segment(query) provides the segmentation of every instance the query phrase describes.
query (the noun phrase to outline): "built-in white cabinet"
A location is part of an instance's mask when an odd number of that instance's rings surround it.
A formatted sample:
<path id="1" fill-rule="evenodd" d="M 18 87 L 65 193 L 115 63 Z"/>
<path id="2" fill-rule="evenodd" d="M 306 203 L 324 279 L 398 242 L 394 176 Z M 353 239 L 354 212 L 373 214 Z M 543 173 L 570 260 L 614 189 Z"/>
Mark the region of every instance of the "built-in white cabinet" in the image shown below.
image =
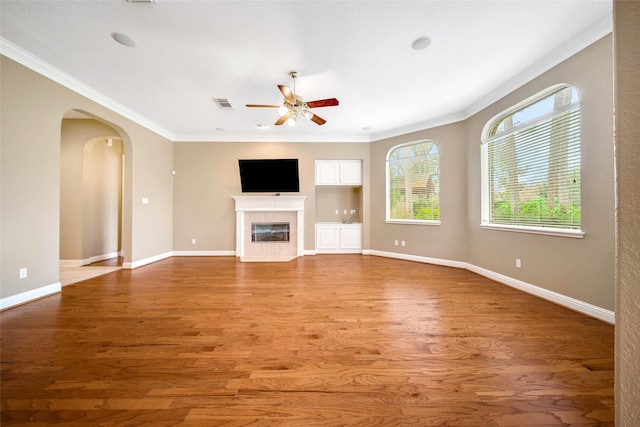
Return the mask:
<path id="1" fill-rule="evenodd" d="M 357 186 L 362 185 L 362 160 L 316 160 L 315 165 L 315 185 L 334 185 Z"/>
<path id="2" fill-rule="evenodd" d="M 315 227 L 316 229 L 316 253 L 362 253 L 362 223 L 353 224 L 331 223 L 317 223 Z"/>

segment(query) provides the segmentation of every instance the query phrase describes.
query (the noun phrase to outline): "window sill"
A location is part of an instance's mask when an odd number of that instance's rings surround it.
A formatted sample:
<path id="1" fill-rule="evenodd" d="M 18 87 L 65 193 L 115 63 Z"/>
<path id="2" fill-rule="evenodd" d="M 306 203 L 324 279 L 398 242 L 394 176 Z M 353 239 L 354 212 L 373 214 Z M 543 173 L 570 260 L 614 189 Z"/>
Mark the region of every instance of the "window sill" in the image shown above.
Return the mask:
<path id="1" fill-rule="evenodd" d="M 524 226 L 496 225 L 498 224 L 480 224 L 481 229 L 487 229 L 523 233 L 545 235 L 560 237 L 579 238 L 579 239 L 584 238 L 586 233 L 580 230 L 560 229 L 538 227 Z"/>
<path id="2" fill-rule="evenodd" d="M 391 224 L 401 224 L 420 225 L 435 226 L 439 226 L 443 223 L 442 222 L 438 220 L 391 220 L 387 219 L 384 223 Z"/>

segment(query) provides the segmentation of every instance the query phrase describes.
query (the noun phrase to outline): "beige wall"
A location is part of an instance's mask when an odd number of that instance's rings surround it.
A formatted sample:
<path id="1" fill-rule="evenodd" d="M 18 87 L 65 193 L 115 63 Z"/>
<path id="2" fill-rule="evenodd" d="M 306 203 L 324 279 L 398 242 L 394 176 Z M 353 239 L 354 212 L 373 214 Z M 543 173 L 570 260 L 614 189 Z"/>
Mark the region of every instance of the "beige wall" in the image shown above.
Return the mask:
<path id="1" fill-rule="evenodd" d="M 104 137 L 90 141 L 85 147 L 83 174 L 83 213 L 82 217 L 83 231 L 83 260 L 93 260 L 106 259 L 111 255 L 119 251 L 119 247 L 121 184 L 122 145 L 120 139 L 114 139 L 111 146 L 107 145 Z"/>
<path id="2" fill-rule="evenodd" d="M 470 264 L 517 279 L 608 310 L 614 310 L 614 166 L 613 158 L 612 37 L 607 36 L 472 117 L 466 121 L 467 171 L 466 259 Z M 480 229 L 481 182 L 480 159 L 480 140 L 483 127 L 495 115 L 557 83 L 565 83 L 575 86 L 580 94 L 582 126 L 581 130 L 582 192 L 582 230 L 587 233 L 583 239 L 537 235 L 484 229 Z M 522 269 L 515 268 L 515 258 L 522 259 Z"/>
<path id="3" fill-rule="evenodd" d="M 640 2 L 630 1 L 615 1 L 614 6 L 614 13 L 616 112 L 617 215 L 617 246 L 616 347 L 616 425 L 623 427 L 634 427 L 640 425 L 640 323 L 640 136 Z"/>
<path id="4" fill-rule="evenodd" d="M 371 211 L 371 248 L 379 251 L 455 261 L 465 261 L 466 187 L 466 157 L 465 124 L 461 122 L 371 143 L 371 205 L 377 207 Z M 423 140 L 430 140 L 438 144 L 440 168 L 440 199 L 441 225 L 423 225 L 389 224 L 385 223 L 386 189 L 386 160 L 389 150 L 395 145 Z M 395 246 L 395 240 L 407 242 L 405 247 Z"/>
<path id="5" fill-rule="evenodd" d="M 249 143 L 184 142 L 175 144 L 175 164 L 176 174 L 174 178 L 175 201 L 174 208 L 174 251 L 235 251 L 235 210 L 232 196 L 241 194 L 238 159 L 271 158 L 299 158 L 300 195 L 307 196 L 305 203 L 305 219 L 304 232 L 305 250 L 315 250 L 315 232 L 314 228 L 316 207 L 315 186 L 315 160 L 324 159 L 363 159 L 362 218 L 367 225 L 369 212 L 368 190 L 369 182 L 369 145 L 360 143 Z M 368 233 L 364 230 L 363 235 L 363 245 L 369 245 Z M 194 245 L 190 242 L 195 238 L 197 243 Z"/>
<path id="6" fill-rule="evenodd" d="M 171 173 L 173 162 L 173 143 L 155 133 L 3 56 L 0 65 L 2 71 L 0 101 L 2 112 L 0 119 L 1 159 L 1 196 L 0 298 L 14 297 L 59 283 L 60 205 L 61 128 L 63 116 L 68 110 L 77 109 L 98 117 L 122 135 L 126 159 L 125 170 L 123 222 L 123 248 L 126 262 L 132 263 L 172 252 L 172 221 L 173 191 Z M 19 279 L 20 268 L 28 268 L 28 278 Z M 145 206 L 140 203 L 141 197 L 149 197 L 151 203 Z"/>
<path id="7" fill-rule="evenodd" d="M 362 199 L 363 193 L 369 191 L 359 187 L 318 186 L 315 191 L 316 212 L 315 213 L 316 222 L 340 222 L 351 217 L 351 210 L 355 210 L 356 212 L 353 222 L 362 222 Z M 347 213 L 344 213 L 345 209 Z"/>

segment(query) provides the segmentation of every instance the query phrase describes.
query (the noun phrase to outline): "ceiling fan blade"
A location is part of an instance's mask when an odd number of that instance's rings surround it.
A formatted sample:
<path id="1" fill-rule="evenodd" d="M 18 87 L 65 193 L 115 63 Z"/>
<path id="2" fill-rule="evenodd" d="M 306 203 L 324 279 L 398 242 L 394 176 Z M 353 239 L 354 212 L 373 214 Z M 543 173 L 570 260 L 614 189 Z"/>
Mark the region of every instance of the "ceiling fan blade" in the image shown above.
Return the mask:
<path id="1" fill-rule="evenodd" d="M 319 125 L 322 125 L 326 123 L 326 120 L 314 114 L 309 119 Z"/>
<path id="2" fill-rule="evenodd" d="M 339 105 L 339 101 L 335 98 L 331 98 L 327 99 L 311 101 L 307 102 L 308 107 L 311 108 L 327 107 L 332 106 L 337 106 Z"/>
<path id="3" fill-rule="evenodd" d="M 291 114 L 287 113 L 278 118 L 278 120 L 273 124 L 277 126 L 284 124 L 286 121 L 290 116 L 290 115 Z"/>
<path id="4" fill-rule="evenodd" d="M 292 103 L 296 102 L 295 101 L 294 94 L 292 90 L 287 86 L 283 85 L 278 85 L 279 90 L 281 91 L 286 100 Z"/>
<path id="5" fill-rule="evenodd" d="M 281 106 L 274 105 L 256 104 L 246 104 L 246 107 L 255 108 L 278 108 Z"/>

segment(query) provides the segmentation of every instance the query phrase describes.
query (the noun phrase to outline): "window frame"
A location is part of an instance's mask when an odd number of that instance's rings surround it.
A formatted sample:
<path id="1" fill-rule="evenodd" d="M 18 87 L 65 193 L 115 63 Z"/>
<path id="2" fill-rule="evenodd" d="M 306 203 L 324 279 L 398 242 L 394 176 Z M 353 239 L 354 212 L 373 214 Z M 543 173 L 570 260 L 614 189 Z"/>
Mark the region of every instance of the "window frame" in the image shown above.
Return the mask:
<path id="1" fill-rule="evenodd" d="M 429 139 L 420 139 L 420 140 L 402 143 L 390 147 L 387 153 L 385 160 L 385 223 L 392 224 L 408 224 L 417 225 L 438 226 L 442 224 L 442 215 L 440 199 L 438 201 L 439 219 L 435 220 L 431 219 L 427 220 L 415 219 L 399 219 L 391 218 L 390 177 L 389 165 L 391 153 L 398 149 L 408 146 L 429 143 L 433 144 L 437 148 L 438 160 L 437 171 L 438 181 L 440 181 L 440 145 L 434 141 Z M 440 186 L 438 183 L 438 197 L 440 197 Z"/>
<path id="2" fill-rule="evenodd" d="M 578 97 L 577 101 L 519 124 L 510 130 L 510 134 L 516 133 L 518 130 L 526 128 L 555 116 L 560 115 L 572 109 L 577 105 L 581 114 L 582 108 L 581 103 L 582 97 L 575 86 L 564 83 L 554 85 L 543 90 L 492 117 L 485 125 L 482 130 L 480 147 L 481 199 L 481 217 L 480 228 L 494 230 L 575 238 L 583 238 L 586 234 L 583 229 L 582 217 L 580 223 L 580 229 L 573 229 L 557 227 L 548 227 L 528 225 L 503 224 L 491 223 L 491 215 L 489 181 L 489 159 L 486 151 L 489 143 L 506 136 L 505 133 L 490 135 L 491 131 L 504 119 L 531 105 L 548 97 L 554 93 L 566 88 L 571 88 L 576 91 Z M 579 125 L 582 136 L 582 114 Z M 579 149 L 582 153 L 582 137 Z M 580 159 L 580 171 L 582 171 L 582 159 Z M 580 190 L 582 201 L 582 184 Z M 582 216 L 582 202 L 580 208 Z"/>

